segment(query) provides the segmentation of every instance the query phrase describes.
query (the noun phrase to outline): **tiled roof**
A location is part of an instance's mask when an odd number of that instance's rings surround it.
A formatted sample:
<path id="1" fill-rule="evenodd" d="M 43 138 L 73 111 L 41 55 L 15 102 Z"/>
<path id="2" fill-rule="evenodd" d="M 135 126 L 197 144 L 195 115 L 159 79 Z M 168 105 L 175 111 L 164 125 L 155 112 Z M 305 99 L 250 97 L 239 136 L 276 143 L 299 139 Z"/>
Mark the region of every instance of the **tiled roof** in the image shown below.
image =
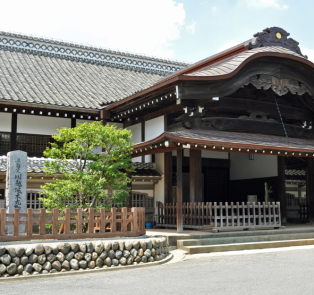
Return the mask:
<path id="1" fill-rule="evenodd" d="M 103 104 L 109 104 L 120 100 L 152 85 L 163 76 L 188 65 L 187 63 L 163 59 L 107 49 L 24 35 L 0 32 L 0 101 L 14 101 L 48 105 L 65 106 L 92 109 L 97 109 Z"/>
<path id="2" fill-rule="evenodd" d="M 138 162 L 134 163 L 135 172 L 133 172 L 132 176 L 161 176 L 161 173 L 156 170 L 153 163 L 141 163 Z M 44 167 L 44 165 L 47 160 L 49 161 L 53 161 L 53 159 L 49 158 L 28 157 L 27 162 L 27 173 L 38 173 L 45 174 Z M 6 172 L 7 170 L 7 156 L 0 156 L 0 172 Z"/>

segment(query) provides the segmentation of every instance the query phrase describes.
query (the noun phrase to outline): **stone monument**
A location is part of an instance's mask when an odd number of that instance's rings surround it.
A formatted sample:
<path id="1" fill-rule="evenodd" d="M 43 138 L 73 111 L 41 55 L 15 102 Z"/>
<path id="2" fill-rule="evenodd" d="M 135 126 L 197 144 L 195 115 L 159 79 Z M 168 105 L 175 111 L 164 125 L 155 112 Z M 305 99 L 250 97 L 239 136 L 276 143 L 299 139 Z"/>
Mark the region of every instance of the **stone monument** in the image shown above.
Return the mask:
<path id="1" fill-rule="evenodd" d="M 26 205 L 27 199 L 27 153 L 22 151 L 12 151 L 7 154 L 7 162 L 6 185 L 6 213 L 14 213 L 14 208 L 19 208 L 21 213 L 26 213 L 27 203 Z M 7 225 L 6 230 L 7 234 L 13 234 L 13 225 Z M 26 229 L 26 225 L 20 225 L 19 229 L 20 233 L 25 233 Z M 19 219 L 21 221 L 27 219 L 24 217 Z M 11 222 L 14 218 L 8 218 Z"/>

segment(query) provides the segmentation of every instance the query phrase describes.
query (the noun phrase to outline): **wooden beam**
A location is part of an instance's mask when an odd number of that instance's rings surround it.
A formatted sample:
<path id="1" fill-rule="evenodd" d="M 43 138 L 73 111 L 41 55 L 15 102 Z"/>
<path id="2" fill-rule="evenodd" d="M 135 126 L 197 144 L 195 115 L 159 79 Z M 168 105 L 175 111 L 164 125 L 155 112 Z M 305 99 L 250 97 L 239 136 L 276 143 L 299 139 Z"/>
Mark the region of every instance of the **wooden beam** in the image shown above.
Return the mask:
<path id="1" fill-rule="evenodd" d="M 11 138 L 10 151 L 13 151 L 17 149 L 17 117 L 17 113 L 12 113 L 11 124 Z"/>
<path id="2" fill-rule="evenodd" d="M 177 231 L 178 233 L 182 233 L 183 231 L 183 220 L 182 212 L 183 192 L 183 178 L 182 171 L 183 153 L 183 149 L 178 149 L 177 152 Z"/>
<path id="3" fill-rule="evenodd" d="M 172 197 L 172 152 L 165 152 L 164 155 L 164 202 L 167 203 L 171 203 L 173 202 Z"/>
<path id="4" fill-rule="evenodd" d="M 198 150 L 190 149 L 190 202 L 203 202 L 202 183 L 202 165 L 201 150 Z"/>
<path id="5" fill-rule="evenodd" d="M 145 122 L 143 119 L 141 122 L 141 141 L 144 142 L 145 142 Z M 142 163 L 145 163 L 145 155 L 143 155 L 142 158 Z"/>
<path id="6" fill-rule="evenodd" d="M 71 128 L 75 128 L 77 123 L 76 120 L 77 119 L 72 117 L 71 120 Z"/>
<path id="7" fill-rule="evenodd" d="M 283 225 L 287 223 L 287 219 L 286 202 L 285 182 L 285 157 L 283 156 L 279 156 L 277 157 L 278 169 L 278 199 L 280 203 L 281 217 L 282 223 Z"/>

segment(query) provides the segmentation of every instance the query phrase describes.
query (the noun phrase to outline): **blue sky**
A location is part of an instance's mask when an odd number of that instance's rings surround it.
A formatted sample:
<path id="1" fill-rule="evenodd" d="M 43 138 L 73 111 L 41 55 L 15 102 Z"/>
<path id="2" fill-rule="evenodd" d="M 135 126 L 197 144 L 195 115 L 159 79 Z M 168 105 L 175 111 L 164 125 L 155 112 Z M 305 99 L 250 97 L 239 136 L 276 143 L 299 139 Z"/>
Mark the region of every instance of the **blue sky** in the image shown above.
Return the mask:
<path id="1" fill-rule="evenodd" d="M 2 3 L 1 7 L 0 30 L 19 32 L 76 42 L 140 53 L 191 62 L 195 62 L 236 44 L 252 38 L 253 34 L 262 30 L 267 27 L 278 26 L 289 32 L 291 37 L 298 41 L 304 53 L 308 55 L 314 62 L 314 40 L 313 36 L 314 22 L 313 18 L 314 6 L 314 0 L 184 0 L 180 1 L 172 0 L 74 0 L 56 0 L 52 1 L 32 0 L 9 0 Z"/>

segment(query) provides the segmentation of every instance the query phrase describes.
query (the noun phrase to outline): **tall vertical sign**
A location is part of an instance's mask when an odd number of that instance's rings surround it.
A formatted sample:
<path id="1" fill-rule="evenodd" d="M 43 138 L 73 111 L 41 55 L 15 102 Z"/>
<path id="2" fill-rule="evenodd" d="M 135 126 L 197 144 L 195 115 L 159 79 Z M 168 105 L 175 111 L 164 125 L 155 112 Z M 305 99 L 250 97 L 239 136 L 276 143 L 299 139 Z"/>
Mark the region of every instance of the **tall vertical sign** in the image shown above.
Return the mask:
<path id="1" fill-rule="evenodd" d="M 14 208 L 19 208 L 21 213 L 26 213 L 27 189 L 27 153 L 22 151 L 12 151 L 7 154 L 7 162 L 6 185 L 6 213 L 14 213 Z M 7 234 L 13 234 L 13 225 L 7 225 L 6 230 Z M 26 225 L 20 225 L 20 233 L 25 233 Z M 12 216 L 8 219 L 12 222 Z M 25 217 L 19 219 L 21 220 L 25 220 Z"/>

